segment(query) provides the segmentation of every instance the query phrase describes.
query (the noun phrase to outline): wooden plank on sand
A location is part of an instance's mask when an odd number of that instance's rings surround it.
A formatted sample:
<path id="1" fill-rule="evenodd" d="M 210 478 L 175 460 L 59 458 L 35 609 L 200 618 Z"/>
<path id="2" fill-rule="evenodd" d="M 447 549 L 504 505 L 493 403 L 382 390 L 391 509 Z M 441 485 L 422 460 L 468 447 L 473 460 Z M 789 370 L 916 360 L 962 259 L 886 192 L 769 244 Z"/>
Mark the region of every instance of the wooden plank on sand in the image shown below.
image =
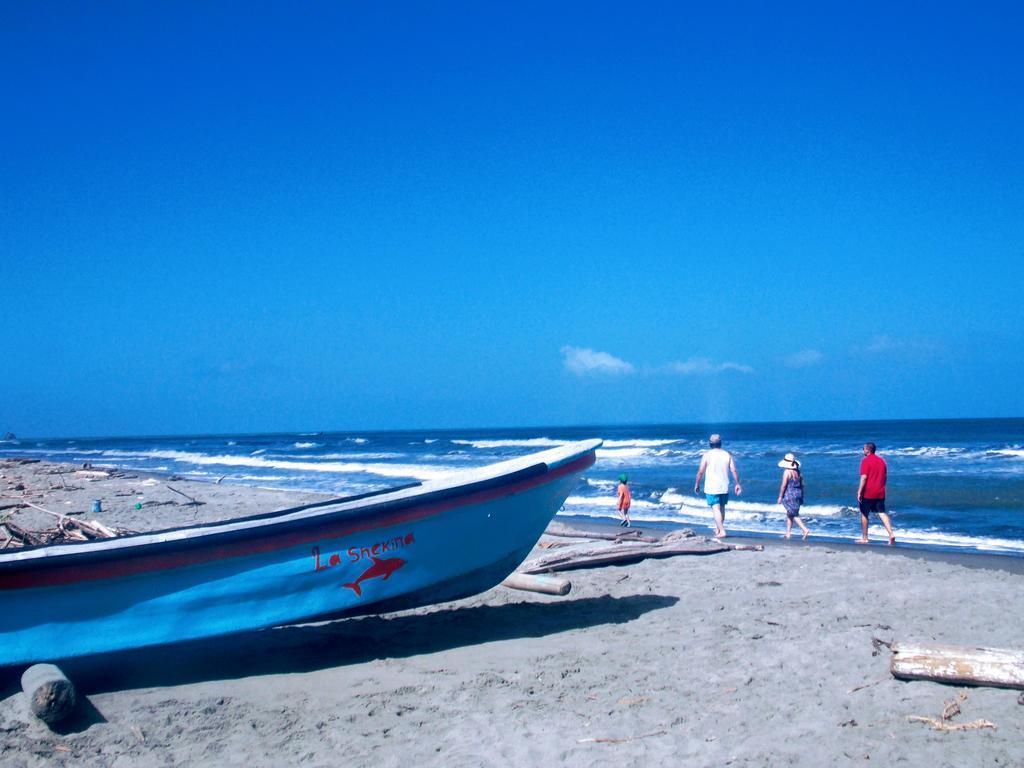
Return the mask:
<path id="1" fill-rule="evenodd" d="M 550 522 L 545 531 L 545 535 L 556 537 L 616 541 L 630 540 L 651 543 L 658 542 L 657 538 L 643 535 L 639 529 L 629 528 L 621 528 L 617 530 L 609 531 L 575 528 L 558 522 Z"/>
<path id="2" fill-rule="evenodd" d="M 634 562 L 649 558 L 660 558 L 688 554 L 710 554 L 732 550 L 729 545 L 699 537 L 673 532 L 655 543 L 624 541 L 608 544 L 598 544 L 584 543 L 558 549 L 524 562 L 517 571 L 521 573 L 540 573 Z"/>
<path id="3" fill-rule="evenodd" d="M 922 679 L 951 684 L 978 685 L 1024 689 L 1024 651 L 938 644 L 893 643 L 892 649 L 891 673 L 899 679 Z"/>

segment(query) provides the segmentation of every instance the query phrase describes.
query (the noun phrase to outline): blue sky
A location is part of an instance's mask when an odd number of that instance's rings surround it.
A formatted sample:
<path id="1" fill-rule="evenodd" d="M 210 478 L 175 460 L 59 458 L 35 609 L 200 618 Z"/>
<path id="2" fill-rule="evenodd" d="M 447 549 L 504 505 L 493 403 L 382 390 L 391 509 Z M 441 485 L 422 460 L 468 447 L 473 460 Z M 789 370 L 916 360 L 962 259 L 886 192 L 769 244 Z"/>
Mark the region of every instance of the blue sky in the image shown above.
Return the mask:
<path id="1" fill-rule="evenodd" d="M 0 430 L 38 436 L 626 423 L 1022 415 L 1024 241 L 1024 15 L 1017 4 L 858 4 L 504 3 L 116 4 L 10 2 L 0 8 L 0 78 L 5 115 L 0 124 L 0 294 L 3 298 Z"/>

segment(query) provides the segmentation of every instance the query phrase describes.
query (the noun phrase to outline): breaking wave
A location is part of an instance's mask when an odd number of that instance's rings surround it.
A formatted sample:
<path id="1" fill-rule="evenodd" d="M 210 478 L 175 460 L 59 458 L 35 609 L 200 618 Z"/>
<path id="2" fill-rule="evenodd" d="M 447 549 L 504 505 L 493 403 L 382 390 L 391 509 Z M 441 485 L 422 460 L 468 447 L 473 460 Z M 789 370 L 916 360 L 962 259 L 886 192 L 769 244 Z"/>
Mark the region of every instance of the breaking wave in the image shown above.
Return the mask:
<path id="1" fill-rule="evenodd" d="M 122 458 L 155 459 L 164 459 L 188 465 L 264 468 L 292 471 L 331 473 L 367 473 L 390 478 L 411 478 L 419 480 L 434 480 L 445 476 L 458 469 L 454 467 L 357 462 L 323 462 L 295 461 L 254 456 L 220 455 L 210 455 L 190 452 L 154 450 L 123 454 Z"/>
<path id="2" fill-rule="evenodd" d="M 631 439 L 627 440 L 604 440 L 604 448 L 638 447 L 645 448 L 658 447 L 686 442 L 681 439 L 653 439 L 649 440 L 639 439 Z"/>
<path id="3" fill-rule="evenodd" d="M 568 440 L 556 440 L 545 437 L 525 439 L 485 440 L 471 440 L 455 439 L 451 440 L 452 444 L 469 446 L 479 449 L 488 449 L 512 447 L 540 448 L 545 447 L 555 447 L 566 444 Z"/>
<path id="4" fill-rule="evenodd" d="M 987 451 L 988 455 L 1006 456 L 1016 458 L 1024 458 L 1024 449 L 1017 447 L 1012 448 L 1007 448 Z"/>

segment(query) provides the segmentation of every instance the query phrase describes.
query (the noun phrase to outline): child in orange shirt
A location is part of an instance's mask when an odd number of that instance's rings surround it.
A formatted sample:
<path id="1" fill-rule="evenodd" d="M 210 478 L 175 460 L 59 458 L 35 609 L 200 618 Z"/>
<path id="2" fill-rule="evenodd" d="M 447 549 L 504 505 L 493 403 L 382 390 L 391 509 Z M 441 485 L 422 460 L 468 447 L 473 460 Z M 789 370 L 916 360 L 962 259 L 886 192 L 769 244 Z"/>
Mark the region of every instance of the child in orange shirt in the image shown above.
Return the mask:
<path id="1" fill-rule="evenodd" d="M 629 511 L 631 503 L 631 492 L 628 483 L 628 476 L 624 474 L 619 475 L 618 496 L 618 512 L 623 519 L 619 526 L 626 527 L 630 527 L 630 522 Z"/>

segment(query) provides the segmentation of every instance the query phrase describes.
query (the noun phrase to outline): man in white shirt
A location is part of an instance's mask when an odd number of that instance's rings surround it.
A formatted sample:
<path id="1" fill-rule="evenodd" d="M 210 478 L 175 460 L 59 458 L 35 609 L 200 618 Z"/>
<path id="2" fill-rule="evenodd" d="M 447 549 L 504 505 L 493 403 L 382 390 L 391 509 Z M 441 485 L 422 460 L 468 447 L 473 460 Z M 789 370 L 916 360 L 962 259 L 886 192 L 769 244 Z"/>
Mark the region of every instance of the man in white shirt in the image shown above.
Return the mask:
<path id="1" fill-rule="evenodd" d="M 724 526 L 725 507 L 729 497 L 729 475 L 730 471 L 735 482 L 734 491 L 738 497 L 742 491 L 739 476 L 733 456 L 721 448 L 721 436 L 713 433 L 709 439 L 710 449 L 703 454 L 694 484 L 694 494 L 700 494 L 700 479 L 704 478 L 704 492 L 707 503 L 713 510 L 715 525 L 715 537 L 722 538 L 727 535 Z"/>

